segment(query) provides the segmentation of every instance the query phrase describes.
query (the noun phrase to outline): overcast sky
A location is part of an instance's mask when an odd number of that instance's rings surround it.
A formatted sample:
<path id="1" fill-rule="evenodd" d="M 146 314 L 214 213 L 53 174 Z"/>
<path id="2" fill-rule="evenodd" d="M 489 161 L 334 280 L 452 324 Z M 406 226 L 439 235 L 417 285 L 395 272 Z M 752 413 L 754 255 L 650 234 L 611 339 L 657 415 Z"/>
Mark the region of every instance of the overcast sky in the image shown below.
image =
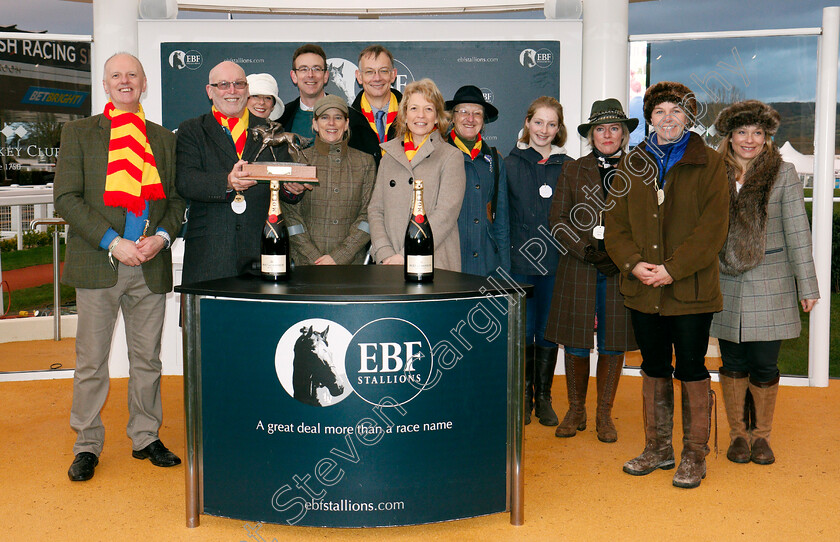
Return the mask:
<path id="1" fill-rule="evenodd" d="M 817 39 L 813 37 L 790 37 L 657 43 L 653 45 L 651 59 L 651 81 L 667 78 L 682 81 L 699 93 L 702 87 L 694 81 L 701 81 L 714 71 L 719 71 L 718 62 L 732 62 L 732 48 L 739 52 L 748 82 L 731 73 L 732 84 L 738 84 L 743 97 L 774 101 L 813 101 L 815 93 Z M 656 0 L 647 2 L 630 3 L 630 35 L 661 33 L 815 27 L 820 27 L 823 7 L 840 4 L 840 0 Z M 64 0 L 5 0 L 0 16 L 0 25 L 18 24 L 19 29 L 68 34 L 89 34 L 93 33 L 91 4 Z M 180 11 L 179 18 L 226 18 L 225 14 Z M 517 18 L 543 18 L 542 11 L 511 15 Z M 253 18 L 253 15 L 237 15 L 236 18 Z"/>
<path id="2" fill-rule="evenodd" d="M 820 27 L 822 7 L 840 4 L 838 0 L 829 1 L 823 0 L 655 0 L 630 4 L 630 33 L 635 34 L 776 28 Z M 92 34 L 92 4 L 65 0 L 4 0 L 0 18 L 0 25 L 17 24 L 19 28 L 34 31 L 45 30 L 56 33 L 77 34 Z M 181 11 L 179 18 L 213 17 L 224 18 L 225 14 L 208 14 Z M 542 12 L 534 12 L 523 16 L 542 17 Z"/>

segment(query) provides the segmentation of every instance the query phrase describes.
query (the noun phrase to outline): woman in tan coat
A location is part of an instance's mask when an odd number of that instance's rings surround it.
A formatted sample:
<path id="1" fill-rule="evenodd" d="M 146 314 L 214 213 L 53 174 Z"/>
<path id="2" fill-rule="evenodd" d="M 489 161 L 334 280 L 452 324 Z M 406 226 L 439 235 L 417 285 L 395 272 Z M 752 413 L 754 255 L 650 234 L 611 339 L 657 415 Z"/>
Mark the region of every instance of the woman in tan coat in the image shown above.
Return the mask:
<path id="1" fill-rule="evenodd" d="M 446 142 L 442 135 L 449 124 L 442 94 L 430 79 L 422 79 L 406 86 L 395 123 L 397 127 L 396 137 L 381 145 L 383 153 L 368 211 L 371 239 L 371 252 L 377 264 L 400 265 L 404 263 L 404 238 L 409 219 L 414 179 L 422 180 L 424 205 L 434 237 L 434 264 L 436 268 L 457 271 L 461 270 L 459 234 L 457 224 L 465 189 L 465 171 L 461 152 Z"/>
<path id="2" fill-rule="evenodd" d="M 723 311 L 715 315 L 710 333 L 719 339 L 722 361 L 720 381 L 730 427 L 731 443 L 726 455 L 729 460 L 738 463 L 772 464 L 775 459 L 769 440 L 779 381 L 778 356 L 782 340 L 800 336 L 801 327 L 797 299 L 806 313 L 813 308 L 819 296 L 812 251 L 810 228 L 804 204 L 802 183 L 792 165 L 783 161 L 771 138 L 780 124 L 779 113 L 756 99 L 734 104 L 721 111 L 714 125 L 718 133 L 725 136 L 719 148 L 726 164 L 730 192 L 729 232 L 720 260 Z M 754 428 L 748 428 L 744 421 L 744 405 L 748 389 L 755 403 Z"/>
<path id="3" fill-rule="evenodd" d="M 683 447 L 680 464 L 673 478 L 673 485 L 682 488 L 698 487 L 705 476 L 711 414 L 710 377 L 705 365 L 712 314 L 722 309 L 717 256 L 726 238 L 729 198 L 724 164 L 720 155 L 707 147 L 699 136 L 687 130 L 697 113 L 696 101 L 687 86 L 674 82 L 661 82 L 648 87 L 644 99 L 644 117 L 654 132 L 622 160 L 619 167 L 619 178 L 611 184 L 610 210 L 606 213 L 605 243 L 608 254 L 621 271 L 620 290 L 630 311 L 636 340 L 642 353 L 643 401 L 645 428 L 645 449 L 639 456 L 625 463 L 623 471 L 633 475 L 646 475 L 658 469 L 671 469 L 675 465 L 671 434 L 673 423 L 673 376 L 681 380 Z M 672 363 L 672 350 L 677 361 Z"/>

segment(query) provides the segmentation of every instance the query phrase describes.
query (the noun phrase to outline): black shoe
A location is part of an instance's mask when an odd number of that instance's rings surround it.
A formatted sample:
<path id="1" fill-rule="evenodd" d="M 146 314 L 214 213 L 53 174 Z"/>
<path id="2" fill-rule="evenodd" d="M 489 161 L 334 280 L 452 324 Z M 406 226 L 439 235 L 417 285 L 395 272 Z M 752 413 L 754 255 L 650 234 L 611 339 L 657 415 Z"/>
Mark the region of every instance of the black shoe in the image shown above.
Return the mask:
<path id="1" fill-rule="evenodd" d="M 71 481 L 86 481 L 92 478 L 94 474 L 95 468 L 98 464 L 98 457 L 92 453 L 88 452 L 81 452 L 75 456 L 75 458 L 68 471 L 68 476 Z"/>
<path id="2" fill-rule="evenodd" d="M 133 457 L 141 460 L 148 458 L 153 465 L 160 467 L 172 467 L 180 464 L 181 460 L 173 453 L 164 446 L 160 440 L 156 440 L 141 450 L 136 450 L 131 453 Z"/>

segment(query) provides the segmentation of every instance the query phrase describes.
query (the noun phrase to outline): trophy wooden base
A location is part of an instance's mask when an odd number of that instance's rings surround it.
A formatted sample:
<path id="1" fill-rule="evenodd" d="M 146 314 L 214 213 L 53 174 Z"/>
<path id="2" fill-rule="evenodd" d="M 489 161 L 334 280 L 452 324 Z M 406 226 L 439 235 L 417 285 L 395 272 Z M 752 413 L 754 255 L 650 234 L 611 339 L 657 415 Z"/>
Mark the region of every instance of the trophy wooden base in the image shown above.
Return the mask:
<path id="1" fill-rule="evenodd" d="M 243 170 L 249 174 L 249 178 L 258 181 L 268 181 L 293 182 L 311 184 L 318 184 L 319 182 L 316 176 L 316 167 L 290 162 L 257 162 L 243 165 Z"/>

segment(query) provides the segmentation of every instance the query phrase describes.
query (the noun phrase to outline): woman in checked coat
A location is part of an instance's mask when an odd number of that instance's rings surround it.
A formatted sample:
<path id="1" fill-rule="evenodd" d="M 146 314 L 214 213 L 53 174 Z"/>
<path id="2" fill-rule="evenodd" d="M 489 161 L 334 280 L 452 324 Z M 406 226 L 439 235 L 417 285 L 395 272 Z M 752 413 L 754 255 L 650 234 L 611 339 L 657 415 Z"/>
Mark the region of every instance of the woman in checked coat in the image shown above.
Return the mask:
<path id="1" fill-rule="evenodd" d="M 639 121 L 627 117 L 617 99 L 610 98 L 593 103 L 589 122 L 578 126 L 579 135 L 588 139 L 593 151 L 580 159 L 565 164 L 554 194 L 549 221 L 554 236 L 567 252 L 561 250 L 545 339 L 564 345 L 566 380 L 569 410 L 555 432 L 556 437 L 574 437 L 577 431 L 586 429 L 585 403 L 590 371 L 590 351 L 593 347 L 593 330 L 597 313 L 597 333 L 598 341 L 596 430 L 598 439 L 603 442 L 615 442 L 618 434 L 611 418 L 612 407 L 623 365 L 625 351 L 637 349 L 628 310 L 619 291 L 619 271 L 604 249 L 603 213 L 617 166 L 626 149 L 627 140 Z"/>
<path id="2" fill-rule="evenodd" d="M 783 161 L 771 138 L 780 124 L 779 113 L 757 99 L 732 104 L 720 113 L 715 124 L 716 131 L 725 136 L 719 148 L 726 164 L 730 190 L 729 229 L 726 243 L 720 254 L 720 281 L 724 304 L 722 312 L 714 315 L 710 334 L 719 338 L 722 361 L 720 380 L 730 428 L 731 443 L 726 457 L 736 463 L 772 464 L 776 459 L 769 443 L 779 379 L 778 356 L 782 340 L 800 336 L 801 327 L 797 299 L 806 313 L 813 308 L 819 296 L 812 254 L 811 234 L 803 199 L 803 187 L 792 164 Z M 755 403 L 754 428 L 748 428 L 744 421 L 745 396 L 748 388 Z"/>

